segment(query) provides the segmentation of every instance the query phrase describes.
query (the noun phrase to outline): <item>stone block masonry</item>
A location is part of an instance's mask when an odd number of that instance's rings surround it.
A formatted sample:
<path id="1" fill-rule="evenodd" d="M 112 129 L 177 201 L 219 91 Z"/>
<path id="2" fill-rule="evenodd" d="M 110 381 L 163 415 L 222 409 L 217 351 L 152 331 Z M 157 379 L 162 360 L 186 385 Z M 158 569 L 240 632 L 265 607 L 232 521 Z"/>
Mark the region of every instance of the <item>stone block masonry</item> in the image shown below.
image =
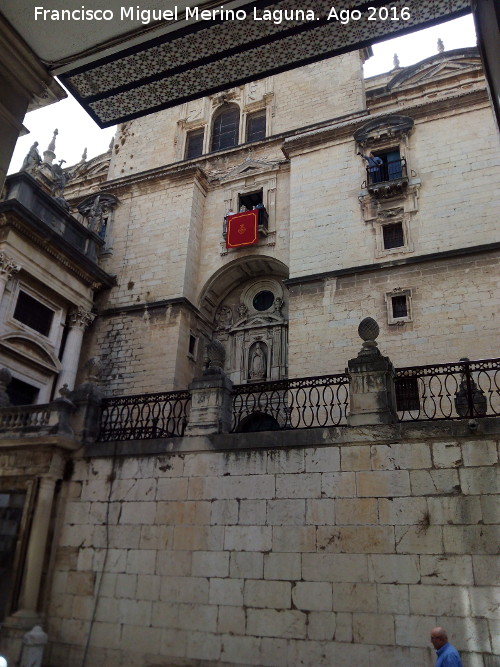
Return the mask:
<path id="1" fill-rule="evenodd" d="M 291 432 L 222 435 L 176 440 L 176 453 L 165 455 L 165 442 L 151 442 L 153 454 L 132 456 L 108 456 L 98 444 L 76 463 L 72 481 L 65 482 L 72 498 L 61 511 L 54 574 L 48 598 L 49 663 L 54 667 L 77 667 L 89 631 L 88 665 L 194 665 L 345 667 L 361 664 L 382 666 L 433 665 L 433 653 L 428 644 L 429 629 L 438 623 L 446 627 L 467 666 L 489 666 L 499 660 L 497 640 L 500 575 L 498 564 L 498 427 L 487 419 L 472 436 L 466 424 L 427 424 L 315 430 L 309 433 Z"/>

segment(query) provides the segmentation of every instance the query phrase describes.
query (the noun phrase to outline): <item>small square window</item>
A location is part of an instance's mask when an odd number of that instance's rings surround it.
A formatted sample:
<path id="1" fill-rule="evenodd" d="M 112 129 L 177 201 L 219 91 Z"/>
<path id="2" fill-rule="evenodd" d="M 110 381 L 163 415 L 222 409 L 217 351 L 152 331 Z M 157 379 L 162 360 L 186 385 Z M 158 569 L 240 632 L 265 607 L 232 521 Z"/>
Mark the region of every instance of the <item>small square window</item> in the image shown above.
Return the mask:
<path id="1" fill-rule="evenodd" d="M 48 336 L 50 331 L 54 314 L 55 312 L 25 292 L 20 289 L 13 317 L 20 322 L 37 331 L 44 336 Z"/>
<path id="2" fill-rule="evenodd" d="M 393 318 L 402 318 L 408 316 L 408 307 L 406 294 L 401 296 L 395 296 L 391 298 L 392 312 Z"/>
<path id="3" fill-rule="evenodd" d="M 191 131 L 187 133 L 185 155 L 185 159 L 192 159 L 201 156 L 203 152 L 204 134 L 204 128 L 199 129 Z"/>
<path id="4" fill-rule="evenodd" d="M 389 249 L 401 247 L 405 246 L 405 242 L 403 226 L 404 225 L 400 222 L 382 226 L 383 242 L 384 249 Z"/>
<path id="5" fill-rule="evenodd" d="M 389 324 L 398 324 L 412 321 L 411 302 L 411 290 L 409 289 L 404 290 L 398 289 L 386 294 L 387 312 Z"/>
<path id="6" fill-rule="evenodd" d="M 249 142 L 257 141 L 265 138 L 266 134 L 266 111 L 261 111 L 256 113 L 252 114 L 247 117 L 247 132 L 246 141 Z"/>

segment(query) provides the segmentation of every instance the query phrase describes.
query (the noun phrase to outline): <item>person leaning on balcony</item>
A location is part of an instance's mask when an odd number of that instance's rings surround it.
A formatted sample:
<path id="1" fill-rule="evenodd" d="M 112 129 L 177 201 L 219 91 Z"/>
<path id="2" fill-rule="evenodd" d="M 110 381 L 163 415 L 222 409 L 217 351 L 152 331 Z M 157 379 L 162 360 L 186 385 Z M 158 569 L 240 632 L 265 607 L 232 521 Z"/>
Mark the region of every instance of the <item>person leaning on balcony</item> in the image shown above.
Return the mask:
<path id="1" fill-rule="evenodd" d="M 383 161 L 380 157 L 376 156 L 371 152 L 368 153 L 368 155 L 358 152 L 358 156 L 359 154 L 368 164 L 368 170 L 370 174 L 370 179 L 372 183 L 380 182 L 382 180 L 381 175 L 381 171 L 380 167 L 383 165 Z"/>
<path id="2" fill-rule="evenodd" d="M 462 667 L 461 659 L 457 650 L 449 643 L 446 631 L 441 627 L 435 627 L 431 632 L 431 642 L 437 652 L 436 667 Z"/>

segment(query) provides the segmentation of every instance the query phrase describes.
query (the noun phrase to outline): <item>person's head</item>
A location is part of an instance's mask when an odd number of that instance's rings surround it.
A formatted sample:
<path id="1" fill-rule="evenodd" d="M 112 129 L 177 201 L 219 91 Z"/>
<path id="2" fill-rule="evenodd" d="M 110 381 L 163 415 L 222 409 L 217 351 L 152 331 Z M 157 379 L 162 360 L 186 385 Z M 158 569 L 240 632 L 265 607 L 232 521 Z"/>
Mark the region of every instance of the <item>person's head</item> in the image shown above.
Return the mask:
<path id="1" fill-rule="evenodd" d="M 447 634 L 445 630 L 441 627 L 436 627 L 432 629 L 430 639 L 431 637 L 431 642 L 436 650 L 438 650 L 444 646 L 448 641 Z"/>

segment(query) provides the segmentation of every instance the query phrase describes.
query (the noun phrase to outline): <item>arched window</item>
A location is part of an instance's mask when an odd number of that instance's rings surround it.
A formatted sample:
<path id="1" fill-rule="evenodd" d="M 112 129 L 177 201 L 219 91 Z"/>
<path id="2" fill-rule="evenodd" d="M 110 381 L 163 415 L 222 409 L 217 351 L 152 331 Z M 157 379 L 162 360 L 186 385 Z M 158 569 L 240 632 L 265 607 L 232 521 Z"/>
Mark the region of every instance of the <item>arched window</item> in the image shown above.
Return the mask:
<path id="1" fill-rule="evenodd" d="M 238 145 L 239 134 L 240 111 L 238 105 L 223 105 L 216 113 L 213 120 L 212 131 L 211 151 L 217 151 Z"/>

